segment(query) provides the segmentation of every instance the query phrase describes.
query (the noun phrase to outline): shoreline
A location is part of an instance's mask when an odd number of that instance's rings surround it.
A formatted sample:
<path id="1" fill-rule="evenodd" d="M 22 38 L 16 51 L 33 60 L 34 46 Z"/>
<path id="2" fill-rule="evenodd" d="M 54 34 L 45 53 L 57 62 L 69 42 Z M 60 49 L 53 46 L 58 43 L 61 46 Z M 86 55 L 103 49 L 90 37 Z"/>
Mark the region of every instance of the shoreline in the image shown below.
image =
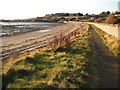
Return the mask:
<path id="1" fill-rule="evenodd" d="M 42 22 L 0 22 L 0 24 L 2 28 L 0 30 L 2 30 L 1 34 L 0 32 L 0 37 L 8 37 L 16 35 L 25 33 L 29 32 L 33 32 L 38 30 L 45 29 L 57 26 L 61 25 L 61 23 L 56 23 Z"/>

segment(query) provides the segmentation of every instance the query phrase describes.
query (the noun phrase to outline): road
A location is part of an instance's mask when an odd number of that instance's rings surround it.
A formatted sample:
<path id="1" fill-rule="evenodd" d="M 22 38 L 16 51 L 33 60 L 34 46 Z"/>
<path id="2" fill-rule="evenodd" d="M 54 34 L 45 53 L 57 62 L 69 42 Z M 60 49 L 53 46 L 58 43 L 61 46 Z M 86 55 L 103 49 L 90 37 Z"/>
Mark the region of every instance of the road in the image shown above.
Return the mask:
<path id="1" fill-rule="evenodd" d="M 32 49 L 40 48 L 40 47 L 48 45 L 52 40 L 54 36 L 58 36 L 62 33 L 64 33 L 66 35 L 71 32 L 79 28 L 80 28 L 80 23 L 76 23 L 70 22 L 70 23 L 55 27 L 50 28 L 43 31 L 44 30 L 33 31 L 35 32 L 30 32 L 22 34 L 20 34 L 15 36 L 5 37 L 0 38 L 1 40 L 2 38 L 2 47 L 1 45 L 0 49 L 2 49 L 1 56 L 0 54 L 1 58 L 2 59 L 3 59 L 7 58 L 12 55 L 19 53 L 23 53 L 27 51 L 34 50 Z"/>

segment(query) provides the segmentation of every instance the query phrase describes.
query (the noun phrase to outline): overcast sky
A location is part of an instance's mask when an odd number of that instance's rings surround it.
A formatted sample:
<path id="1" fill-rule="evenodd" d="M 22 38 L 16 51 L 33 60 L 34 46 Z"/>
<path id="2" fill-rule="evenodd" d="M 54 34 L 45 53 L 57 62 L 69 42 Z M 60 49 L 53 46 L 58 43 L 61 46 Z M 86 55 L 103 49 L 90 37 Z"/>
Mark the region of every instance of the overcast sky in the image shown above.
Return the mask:
<path id="1" fill-rule="evenodd" d="M 46 14 L 57 13 L 61 13 L 65 12 L 72 13 L 80 12 L 86 14 L 84 13 L 97 14 L 103 11 L 118 11 L 118 3 L 120 0 L 0 0 L 0 19 L 22 19 L 35 17 L 44 16 Z"/>

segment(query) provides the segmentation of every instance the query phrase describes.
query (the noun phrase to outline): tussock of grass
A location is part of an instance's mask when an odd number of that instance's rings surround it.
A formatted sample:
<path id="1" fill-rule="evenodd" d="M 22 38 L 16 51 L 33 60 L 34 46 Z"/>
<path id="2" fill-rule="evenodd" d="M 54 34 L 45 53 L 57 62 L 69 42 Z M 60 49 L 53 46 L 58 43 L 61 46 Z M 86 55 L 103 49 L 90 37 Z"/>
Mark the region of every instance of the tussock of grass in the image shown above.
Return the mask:
<path id="1" fill-rule="evenodd" d="M 89 41 L 91 37 L 90 38 L 90 33 L 84 31 L 85 36 L 84 34 L 82 37 L 77 36 L 77 38 L 72 41 L 71 44 L 71 50 L 68 51 L 67 48 L 63 47 L 61 47 L 53 51 L 54 50 L 39 51 L 41 52 L 37 53 L 34 57 L 28 57 L 24 60 L 18 62 L 11 67 L 10 72 L 7 76 L 4 76 L 3 81 L 3 86 L 9 88 L 89 88 L 93 82 L 92 77 L 92 71 L 91 62 L 92 62 L 91 58 L 92 52 Z"/>

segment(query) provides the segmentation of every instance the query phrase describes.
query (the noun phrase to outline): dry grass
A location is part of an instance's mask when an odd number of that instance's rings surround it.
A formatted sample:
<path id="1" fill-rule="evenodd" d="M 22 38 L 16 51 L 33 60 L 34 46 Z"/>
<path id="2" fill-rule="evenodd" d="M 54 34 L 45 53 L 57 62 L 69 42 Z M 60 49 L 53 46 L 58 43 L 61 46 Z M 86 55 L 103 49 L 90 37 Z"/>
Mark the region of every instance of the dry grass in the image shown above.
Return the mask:
<path id="1" fill-rule="evenodd" d="M 71 47 L 71 41 L 76 38 L 76 37 L 80 35 L 80 31 L 79 30 L 75 30 L 77 31 L 74 31 L 68 34 L 69 35 L 65 35 L 62 33 L 61 32 L 60 36 L 54 36 L 52 42 L 50 42 L 49 46 L 51 50 L 55 50 L 59 48 L 64 47 L 69 51 L 70 51 Z"/>

